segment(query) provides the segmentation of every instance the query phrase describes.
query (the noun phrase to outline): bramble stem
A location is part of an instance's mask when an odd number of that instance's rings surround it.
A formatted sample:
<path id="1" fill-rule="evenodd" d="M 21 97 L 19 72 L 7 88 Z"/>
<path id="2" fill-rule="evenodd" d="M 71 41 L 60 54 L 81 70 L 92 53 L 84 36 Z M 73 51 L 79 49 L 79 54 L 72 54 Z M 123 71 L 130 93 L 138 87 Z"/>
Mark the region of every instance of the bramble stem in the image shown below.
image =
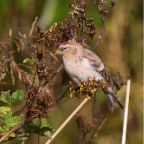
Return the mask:
<path id="1" fill-rule="evenodd" d="M 13 132 L 21 125 L 28 119 L 26 118 L 24 118 L 20 123 L 13 128 L 6 134 L 2 137 L 0 138 L 0 142 L 2 142 L 7 136 Z"/>
<path id="2" fill-rule="evenodd" d="M 25 109 L 27 105 L 25 104 L 24 106 L 19 112 L 16 116 L 19 116 Z"/>

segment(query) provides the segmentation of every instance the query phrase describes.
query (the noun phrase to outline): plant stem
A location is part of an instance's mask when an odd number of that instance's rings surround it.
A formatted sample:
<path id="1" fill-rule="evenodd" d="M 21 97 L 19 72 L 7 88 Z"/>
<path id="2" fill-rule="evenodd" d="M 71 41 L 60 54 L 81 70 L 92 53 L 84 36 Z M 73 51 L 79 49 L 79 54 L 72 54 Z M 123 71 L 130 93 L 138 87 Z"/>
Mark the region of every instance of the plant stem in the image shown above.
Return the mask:
<path id="1" fill-rule="evenodd" d="M 61 63 L 61 64 L 57 70 L 56 73 L 53 74 L 50 78 L 51 80 L 61 71 L 63 67 L 63 63 Z M 44 87 L 50 82 L 48 81 L 46 81 L 39 87 L 38 92 L 39 93 L 43 88 Z"/>
<path id="2" fill-rule="evenodd" d="M 57 130 L 52 136 L 45 144 L 49 144 L 57 135 L 65 126 L 73 117 L 82 107 L 88 100 L 88 98 L 85 98 L 81 103 L 71 114 L 64 122 Z"/>
<path id="3" fill-rule="evenodd" d="M 127 125 L 128 111 L 129 100 L 130 88 L 130 82 L 132 81 L 128 80 L 127 83 L 127 89 L 126 94 L 125 107 L 124 116 L 124 120 L 123 124 L 124 122 L 123 127 L 123 131 L 122 140 L 122 144 L 125 144 L 126 138 Z"/>
<path id="4" fill-rule="evenodd" d="M 91 50 L 94 50 L 98 45 L 100 41 L 102 33 L 104 22 L 102 19 L 102 24 L 100 32 L 99 38 L 96 44 Z"/>
<path id="5" fill-rule="evenodd" d="M 16 116 L 18 116 L 24 111 L 27 106 L 26 103 L 24 106 L 19 112 Z"/>
<path id="6" fill-rule="evenodd" d="M 64 98 L 63 99 L 58 101 L 50 106 L 50 108 L 56 105 L 69 98 L 69 96 L 68 96 Z"/>
<path id="7" fill-rule="evenodd" d="M 2 142 L 7 136 L 13 132 L 21 125 L 28 119 L 26 118 L 24 118 L 20 123 L 13 128 L 6 134 L 2 137 L 0 138 L 0 142 Z"/>

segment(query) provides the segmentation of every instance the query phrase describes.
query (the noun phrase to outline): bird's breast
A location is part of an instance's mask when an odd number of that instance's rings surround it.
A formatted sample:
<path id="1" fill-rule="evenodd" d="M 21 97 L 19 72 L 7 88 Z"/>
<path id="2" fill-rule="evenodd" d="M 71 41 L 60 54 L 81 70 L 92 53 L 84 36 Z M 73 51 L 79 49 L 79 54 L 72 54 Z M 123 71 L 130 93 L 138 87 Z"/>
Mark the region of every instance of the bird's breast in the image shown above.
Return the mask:
<path id="1" fill-rule="evenodd" d="M 95 77 L 97 81 L 99 79 L 103 79 L 103 77 L 90 65 L 89 61 L 85 58 L 81 59 L 77 58 L 74 58 L 69 61 L 66 61 L 64 57 L 63 58 L 64 67 L 70 77 L 77 83 L 79 83 L 79 81 L 84 80 L 84 81 L 88 81 L 88 77 L 91 76 Z"/>

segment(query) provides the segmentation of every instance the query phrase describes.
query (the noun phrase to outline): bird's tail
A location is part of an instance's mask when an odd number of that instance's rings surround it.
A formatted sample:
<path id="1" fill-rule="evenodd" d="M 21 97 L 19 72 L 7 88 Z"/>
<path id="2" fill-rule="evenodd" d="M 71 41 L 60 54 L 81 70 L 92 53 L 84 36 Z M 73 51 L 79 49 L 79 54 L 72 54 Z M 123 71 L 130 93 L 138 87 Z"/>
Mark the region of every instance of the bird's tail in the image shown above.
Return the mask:
<path id="1" fill-rule="evenodd" d="M 110 106 L 111 106 L 112 110 L 113 108 L 113 102 L 115 102 L 123 109 L 124 108 L 122 104 L 118 99 L 116 95 L 111 88 L 108 88 L 108 91 L 106 92 L 105 93 L 106 96 Z"/>

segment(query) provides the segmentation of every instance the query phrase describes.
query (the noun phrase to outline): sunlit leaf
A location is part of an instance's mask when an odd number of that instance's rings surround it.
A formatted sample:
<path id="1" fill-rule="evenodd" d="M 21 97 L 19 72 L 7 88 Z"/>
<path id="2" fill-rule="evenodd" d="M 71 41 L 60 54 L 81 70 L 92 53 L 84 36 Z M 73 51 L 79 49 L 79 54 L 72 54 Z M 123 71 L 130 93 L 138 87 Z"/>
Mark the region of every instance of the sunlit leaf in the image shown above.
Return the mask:
<path id="1" fill-rule="evenodd" d="M 41 119 L 41 121 L 40 128 L 47 127 L 51 128 L 50 124 L 48 120 L 48 118 L 45 118 Z"/>
<path id="2" fill-rule="evenodd" d="M 8 111 L 6 116 L 5 117 L 5 121 L 4 122 L 7 128 L 8 127 L 12 127 L 20 123 L 22 119 L 22 118 L 18 116 L 12 117 L 12 112 Z"/>
<path id="3" fill-rule="evenodd" d="M 65 93 L 69 94 L 68 87 L 69 86 L 63 86 L 62 88 L 63 92 L 68 91 Z"/>
<path id="4" fill-rule="evenodd" d="M 10 111 L 12 109 L 8 107 L 3 107 L 5 106 L 1 107 L 0 108 L 0 114 L 6 115 L 7 114 L 6 111 Z"/>
<path id="5" fill-rule="evenodd" d="M 36 58 L 34 57 L 31 58 L 33 59 L 28 58 L 24 59 L 23 62 L 24 63 L 36 62 Z"/>
<path id="6" fill-rule="evenodd" d="M 52 135 L 51 135 L 50 131 L 45 131 L 44 133 L 46 137 L 50 139 Z"/>
<path id="7" fill-rule="evenodd" d="M 0 98 L 0 100 L 8 104 L 8 105 L 12 105 L 20 101 L 21 100 L 23 100 L 24 94 L 25 93 L 21 90 L 18 90 L 11 95 L 13 96 L 10 96 L 10 90 L 6 91 L 8 92 L 3 92 Z"/>

